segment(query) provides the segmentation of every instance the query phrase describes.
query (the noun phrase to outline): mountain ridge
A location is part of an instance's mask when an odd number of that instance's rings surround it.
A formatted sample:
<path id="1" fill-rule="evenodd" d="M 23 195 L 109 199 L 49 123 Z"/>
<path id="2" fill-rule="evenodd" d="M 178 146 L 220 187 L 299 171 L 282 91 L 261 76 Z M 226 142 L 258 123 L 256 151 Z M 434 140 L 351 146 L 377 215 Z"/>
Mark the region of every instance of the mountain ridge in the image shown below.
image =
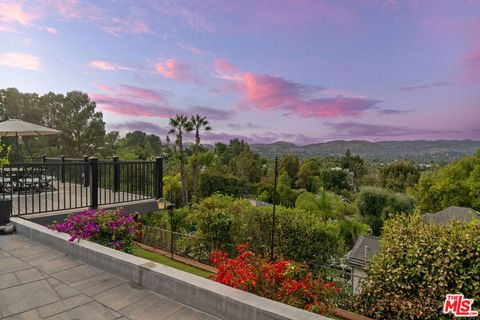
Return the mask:
<path id="1" fill-rule="evenodd" d="M 349 149 L 353 153 L 370 158 L 376 158 L 389 160 L 401 158 L 416 160 L 452 160 L 466 155 L 473 154 L 480 149 L 480 141 L 468 139 L 462 140 L 416 140 L 392 141 L 388 140 L 372 142 L 364 140 L 337 140 L 300 146 L 292 143 L 283 141 L 267 144 L 250 144 L 253 151 L 265 156 L 270 156 L 288 154 L 294 154 L 303 158 L 319 156 L 338 156 L 344 153 Z"/>

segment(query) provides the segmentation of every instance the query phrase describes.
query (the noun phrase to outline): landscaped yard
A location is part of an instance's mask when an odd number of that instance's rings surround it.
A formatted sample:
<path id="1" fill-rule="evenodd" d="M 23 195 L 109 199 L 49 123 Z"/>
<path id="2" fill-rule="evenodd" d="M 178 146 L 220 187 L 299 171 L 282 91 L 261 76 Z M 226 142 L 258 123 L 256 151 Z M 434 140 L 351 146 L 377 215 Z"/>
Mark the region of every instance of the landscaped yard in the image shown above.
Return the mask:
<path id="1" fill-rule="evenodd" d="M 210 277 L 211 273 L 207 271 L 188 265 L 179 261 L 173 260 L 169 258 L 153 252 L 140 248 L 135 248 L 132 250 L 132 254 L 138 257 L 144 258 L 161 264 L 169 266 L 176 269 L 180 270 L 199 276 L 206 278 Z"/>

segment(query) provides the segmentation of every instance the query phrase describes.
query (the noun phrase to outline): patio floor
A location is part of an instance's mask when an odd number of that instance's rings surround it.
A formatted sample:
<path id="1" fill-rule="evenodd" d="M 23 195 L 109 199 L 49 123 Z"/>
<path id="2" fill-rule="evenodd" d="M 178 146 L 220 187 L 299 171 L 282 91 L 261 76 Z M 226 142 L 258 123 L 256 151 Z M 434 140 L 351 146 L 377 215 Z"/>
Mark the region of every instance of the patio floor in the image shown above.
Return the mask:
<path id="1" fill-rule="evenodd" d="M 123 280 L 67 256 L 46 246 L 39 245 L 19 235 L 5 235 L 0 237 L 0 319 L 26 319 L 31 320 L 44 319 L 87 320 L 114 319 L 199 320 L 217 320 L 219 319 L 154 293 L 133 285 Z"/>

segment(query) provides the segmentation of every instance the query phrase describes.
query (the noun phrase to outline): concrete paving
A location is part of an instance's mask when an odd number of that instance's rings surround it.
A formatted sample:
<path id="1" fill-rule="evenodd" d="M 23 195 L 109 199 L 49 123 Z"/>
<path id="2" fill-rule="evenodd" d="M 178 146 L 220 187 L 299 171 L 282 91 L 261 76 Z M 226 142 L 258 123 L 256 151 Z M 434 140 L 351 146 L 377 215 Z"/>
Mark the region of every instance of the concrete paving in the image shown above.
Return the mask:
<path id="1" fill-rule="evenodd" d="M 219 319 L 172 300 L 144 289 L 63 254 L 45 246 L 37 244 L 19 235 L 5 235 L 0 237 L 0 319 L 11 320 L 16 319 L 35 320 L 39 319 L 78 320 L 92 320 L 113 319 L 126 320 L 130 319 L 181 320 L 217 320 Z"/>

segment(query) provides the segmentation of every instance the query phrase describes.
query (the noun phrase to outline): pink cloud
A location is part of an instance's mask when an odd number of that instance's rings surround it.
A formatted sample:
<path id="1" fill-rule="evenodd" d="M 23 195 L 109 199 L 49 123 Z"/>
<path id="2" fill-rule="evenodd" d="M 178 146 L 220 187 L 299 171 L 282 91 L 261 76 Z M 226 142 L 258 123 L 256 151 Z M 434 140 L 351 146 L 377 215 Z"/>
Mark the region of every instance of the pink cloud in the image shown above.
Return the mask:
<path id="1" fill-rule="evenodd" d="M 91 85 L 104 93 L 93 93 L 88 96 L 98 104 L 100 110 L 121 115 L 125 115 L 151 117 L 168 118 L 178 114 L 184 114 L 188 115 L 195 114 L 200 114 L 206 116 L 212 120 L 226 120 L 231 118 L 234 113 L 232 110 L 225 110 L 204 106 L 192 106 L 186 109 L 176 109 L 170 106 L 167 97 L 171 94 L 168 92 L 122 84 L 115 88 L 99 83 L 94 83 Z"/>
<path id="2" fill-rule="evenodd" d="M 353 98 L 338 96 L 334 98 L 315 99 L 302 102 L 288 108 L 287 114 L 296 114 L 306 118 L 314 117 L 323 118 L 328 118 L 346 116 L 361 116 L 366 110 L 370 109 L 380 102 L 379 100 L 368 99 L 364 98 Z"/>
<path id="3" fill-rule="evenodd" d="M 58 30 L 52 27 L 46 27 L 38 25 L 37 21 L 48 16 L 52 12 L 47 9 L 50 3 L 30 3 L 27 5 L 22 2 L 12 2 L 0 1 L 0 31 L 7 32 L 19 32 L 17 29 L 18 26 L 25 27 L 32 27 L 37 29 L 46 31 L 52 34 L 57 34 Z"/>
<path id="4" fill-rule="evenodd" d="M 217 59 L 214 61 L 215 69 L 216 71 L 222 74 L 231 74 L 235 72 L 235 68 L 231 63 L 224 59 Z"/>
<path id="5" fill-rule="evenodd" d="M 29 54 L 15 52 L 13 53 L 8 53 L 0 54 L 0 65 L 11 66 L 9 67 L 20 68 L 30 70 L 40 70 L 40 58 L 36 56 Z"/>
<path id="6" fill-rule="evenodd" d="M 245 104 L 252 105 L 256 108 L 261 110 L 265 110 L 285 107 L 298 104 L 301 100 L 301 85 L 281 78 L 268 75 L 260 75 L 248 72 L 242 74 L 242 76 L 239 85 L 245 96 Z"/>
<path id="7" fill-rule="evenodd" d="M 343 26 L 350 26 L 358 22 L 358 20 L 352 5 L 345 6 L 333 1 L 303 0 L 275 0 L 253 1 L 233 1 L 211 0 L 208 5 L 194 4 L 198 16 L 211 25 L 215 20 L 211 19 L 212 16 L 227 17 L 225 21 L 233 21 L 230 25 L 227 22 L 222 25 L 213 24 L 212 30 L 216 32 L 241 33 L 257 33 L 273 32 L 277 35 L 301 28 L 310 27 L 320 22 Z M 255 9 L 251 10 L 253 6 Z"/>
<path id="8" fill-rule="evenodd" d="M 191 44 L 182 42 L 178 42 L 177 45 L 184 50 L 188 51 L 196 55 L 198 55 L 200 56 L 205 54 L 206 52 L 203 50 L 199 48 L 194 46 Z"/>
<path id="9" fill-rule="evenodd" d="M 463 73 L 461 76 L 464 80 L 469 81 L 480 81 L 480 49 L 478 50 L 473 50 L 469 52 L 464 56 L 463 61 Z"/>
<path id="10" fill-rule="evenodd" d="M 208 107 L 202 106 L 193 106 L 188 109 L 187 109 L 185 113 L 188 114 L 199 114 L 206 117 L 211 120 L 226 120 L 231 118 L 234 116 L 235 112 L 231 110 L 226 110 Z"/>
<path id="11" fill-rule="evenodd" d="M 90 98 L 98 104 L 100 110 L 120 115 L 142 116 L 147 117 L 154 117 L 169 118 L 175 114 L 169 107 L 155 105 L 129 100 L 127 98 L 119 96 L 109 96 L 102 94 L 89 94 Z"/>
<path id="12" fill-rule="evenodd" d="M 101 110 L 121 115 L 125 115 L 167 118 L 175 114 L 170 107 L 166 98 L 167 93 L 150 89 L 127 85 L 121 85 L 117 88 L 113 88 L 107 85 L 98 83 L 95 83 L 91 85 L 105 93 L 97 93 L 89 94 L 90 98 L 96 102 Z"/>
<path id="13" fill-rule="evenodd" d="M 124 98 L 129 98 L 143 101 L 153 103 L 158 103 L 167 104 L 165 97 L 168 94 L 165 92 L 160 92 L 155 90 L 138 87 L 134 86 L 126 85 L 121 85 L 122 91 L 117 96 Z"/>
<path id="14" fill-rule="evenodd" d="M 91 85 L 96 88 L 102 91 L 107 92 L 113 92 L 114 90 L 109 86 L 104 84 L 96 83 L 92 83 Z"/>
<path id="15" fill-rule="evenodd" d="M 52 34 L 56 34 L 54 35 L 58 34 L 58 30 L 52 27 L 48 27 L 47 29 L 46 27 L 47 32 L 51 33 Z"/>
<path id="16" fill-rule="evenodd" d="M 144 121 L 127 121 L 127 122 L 110 125 L 109 128 L 116 130 L 129 131 L 141 131 L 162 136 L 168 134 L 169 130 L 169 126 L 162 127 L 153 123 Z"/>
<path id="17" fill-rule="evenodd" d="M 165 91 L 157 90 L 124 84 L 120 85 L 115 89 L 108 85 L 100 83 L 92 83 L 91 85 L 99 90 L 112 95 L 117 98 L 119 98 L 136 101 L 140 101 L 148 103 L 156 103 L 164 105 L 168 105 L 167 98 L 170 94 L 169 92 Z"/>
<path id="18" fill-rule="evenodd" d="M 180 61 L 174 58 L 166 59 L 163 63 L 157 63 L 155 66 L 156 71 L 160 74 L 167 78 L 183 81 L 195 83 L 199 83 L 200 81 L 198 75 L 194 71 L 190 64 Z"/>
<path id="19" fill-rule="evenodd" d="M 153 33 L 152 29 L 145 21 L 141 21 L 129 18 L 115 18 L 110 22 L 112 23 L 101 26 L 104 31 L 114 36 L 120 37 L 124 33 L 135 35 Z"/>
<path id="20" fill-rule="evenodd" d="M 88 8 L 82 8 L 79 6 L 79 2 L 76 0 L 48 0 L 49 4 L 64 18 L 69 19 L 74 19 L 79 18 L 85 15 L 87 10 L 86 9 Z"/>
<path id="21" fill-rule="evenodd" d="M 276 76 L 247 72 L 237 71 L 234 66 L 227 61 L 223 60 L 215 60 L 215 68 L 220 77 L 233 85 L 228 86 L 223 86 L 222 90 L 232 90 L 241 94 L 243 98 L 239 105 L 240 109 L 253 108 L 264 111 L 271 110 L 279 110 L 283 111 L 285 115 L 295 115 L 306 118 L 314 117 L 321 118 L 328 118 L 346 116 L 360 116 L 367 110 L 372 108 L 381 101 L 359 96 L 351 96 L 337 95 L 334 97 L 322 98 L 318 98 L 318 94 L 324 89 L 320 87 L 301 84 Z"/>
<path id="22" fill-rule="evenodd" d="M 90 67 L 106 71 L 114 71 L 118 69 L 113 63 L 103 60 L 93 60 L 88 63 L 88 64 Z"/>
<path id="23" fill-rule="evenodd" d="M 0 2 L 0 21 L 6 23 L 17 23 L 24 26 L 29 25 L 34 21 L 34 15 L 25 11 L 24 10 L 21 5 L 16 3 Z"/>

